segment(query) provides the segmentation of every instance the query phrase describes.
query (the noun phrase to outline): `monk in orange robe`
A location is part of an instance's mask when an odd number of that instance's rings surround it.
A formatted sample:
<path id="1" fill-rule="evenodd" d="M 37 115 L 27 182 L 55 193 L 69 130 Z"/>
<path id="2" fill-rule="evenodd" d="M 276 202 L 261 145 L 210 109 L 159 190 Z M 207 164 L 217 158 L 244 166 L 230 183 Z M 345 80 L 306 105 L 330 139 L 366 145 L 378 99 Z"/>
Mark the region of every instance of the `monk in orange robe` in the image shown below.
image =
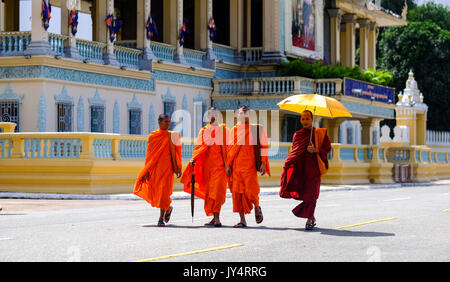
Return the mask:
<path id="1" fill-rule="evenodd" d="M 331 143 L 326 133 L 326 129 L 312 127 L 313 115 L 310 111 L 304 111 L 301 116 L 302 129 L 296 132 L 293 138 L 293 143 L 292 150 L 289 154 L 284 165 L 281 177 L 281 185 L 280 196 L 283 198 L 292 198 L 303 202 L 293 209 L 294 216 L 304 218 L 308 218 L 304 229 L 311 230 L 316 224 L 316 219 L 314 216 L 316 204 L 320 191 L 321 176 L 327 172 L 328 166 L 328 160 L 327 156 L 331 149 Z M 310 133 L 313 129 L 313 134 Z"/>
<path id="2" fill-rule="evenodd" d="M 244 215 L 250 213 L 255 206 L 255 220 L 259 225 L 263 220 L 263 216 L 259 201 L 260 186 L 259 185 L 257 172 L 261 172 L 261 175 L 270 174 L 270 170 L 268 156 L 268 139 L 264 127 L 259 125 L 251 125 L 249 122 L 249 108 L 245 106 L 238 110 L 238 123 L 230 132 L 229 148 L 226 163 L 226 172 L 230 179 L 233 204 L 233 212 L 240 214 L 240 222 L 233 227 L 240 228 L 248 226 Z"/>
<path id="3" fill-rule="evenodd" d="M 225 172 L 225 161 L 227 156 L 226 145 L 227 141 L 228 129 L 225 124 L 219 125 L 218 120 L 219 113 L 215 107 L 212 107 L 206 112 L 211 122 L 200 130 L 197 141 L 190 164 L 186 169 L 183 174 L 181 181 L 184 185 L 184 191 L 191 194 L 192 183 L 191 183 L 193 169 L 195 173 L 195 188 L 194 192 L 196 196 L 204 200 L 204 209 L 207 216 L 215 216 L 212 220 L 204 225 L 208 226 L 221 227 L 220 216 L 221 207 L 225 204 L 227 184 L 227 178 Z"/>
<path id="4" fill-rule="evenodd" d="M 161 114 L 158 120 L 160 128 L 150 133 L 149 137 L 145 162 L 145 166 L 140 173 L 136 181 L 134 188 L 134 194 L 144 199 L 153 207 L 160 208 L 160 217 L 157 225 L 163 227 L 170 219 L 171 214 L 173 210 L 171 197 L 173 191 L 174 177 L 174 172 L 179 179 L 181 177 L 182 159 L 181 151 L 182 149 L 180 133 L 169 131 L 171 121 L 169 115 Z"/>

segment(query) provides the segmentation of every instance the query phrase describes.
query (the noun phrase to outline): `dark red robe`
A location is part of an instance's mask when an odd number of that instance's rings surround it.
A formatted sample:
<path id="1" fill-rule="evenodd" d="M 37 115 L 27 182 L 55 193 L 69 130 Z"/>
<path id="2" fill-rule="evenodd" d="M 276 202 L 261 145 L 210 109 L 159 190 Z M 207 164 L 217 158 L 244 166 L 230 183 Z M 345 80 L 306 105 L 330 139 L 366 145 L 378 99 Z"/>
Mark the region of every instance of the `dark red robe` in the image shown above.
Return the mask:
<path id="1" fill-rule="evenodd" d="M 291 198 L 303 201 L 302 203 L 293 209 L 293 213 L 298 217 L 307 218 L 313 218 L 316 204 L 320 191 L 321 175 L 317 157 L 317 153 L 309 153 L 307 149 L 310 140 L 311 130 L 303 128 L 294 134 L 292 150 L 289 154 L 284 165 L 281 177 L 281 184 L 280 197 L 285 198 Z M 328 158 L 327 156 L 331 149 L 331 142 L 325 133 L 320 149 L 319 156 L 324 163 L 326 168 L 328 168 Z M 312 136 L 312 142 L 316 148 L 315 133 Z"/>

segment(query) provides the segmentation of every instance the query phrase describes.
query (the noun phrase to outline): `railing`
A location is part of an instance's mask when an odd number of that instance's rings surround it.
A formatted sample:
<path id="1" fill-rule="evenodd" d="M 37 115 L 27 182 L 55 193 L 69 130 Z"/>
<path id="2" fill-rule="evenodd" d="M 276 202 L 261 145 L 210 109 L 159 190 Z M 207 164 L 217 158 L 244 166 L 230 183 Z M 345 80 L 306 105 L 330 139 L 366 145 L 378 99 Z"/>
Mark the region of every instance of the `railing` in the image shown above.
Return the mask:
<path id="1" fill-rule="evenodd" d="M 426 135 L 426 144 L 429 145 L 450 145 L 450 132 L 444 132 L 427 130 Z"/>
<path id="2" fill-rule="evenodd" d="M 239 54 L 234 47 L 217 44 L 213 44 L 212 48 L 219 61 L 230 63 L 248 65 L 261 63 L 262 48 L 243 48 Z M 0 32 L 0 56 L 21 56 L 31 42 L 31 32 Z M 134 68 L 138 68 L 139 64 L 139 56 L 143 51 L 137 48 L 137 44 L 135 40 L 126 40 L 124 41 L 116 41 L 114 44 L 114 52 L 122 66 Z M 107 46 L 105 43 L 76 39 L 76 46 L 83 60 L 87 60 L 99 63 L 103 63 L 103 49 Z M 158 42 L 152 41 L 150 47 L 158 60 L 174 63 L 174 55 L 176 46 Z M 201 51 L 184 48 L 183 52 L 187 63 L 192 66 L 203 67 L 204 63 L 205 52 Z M 58 55 L 64 56 L 64 43 L 69 37 L 64 35 L 49 33 L 49 44 L 53 52 Z"/>
<path id="3" fill-rule="evenodd" d="M 77 138 L 24 138 L 23 141 L 24 146 L 23 157 L 26 158 L 79 158 L 81 151 L 81 140 Z"/>
<path id="4" fill-rule="evenodd" d="M 92 41 L 89 41 L 78 39 L 77 38 L 76 45 L 80 55 L 83 59 L 87 59 L 94 62 L 102 62 L 103 58 L 103 50 L 106 46 L 106 44 L 104 43 Z"/>
<path id="5" fill-rule="evenodd" d="M 289 94 L 314 93 L 314 80 L 301 77 L 267 77 L 265 78 L 257 78 L 235 79 L 219 79 L 213 80 L 214 84 L 214 95 L 238 95 L 243 94 L 266 95 Z"/>
<path id="6" fill-rule="evenodd" d="M 249 79 L 245 80 L 241 79 L 232 79 L 221 82 L 218 82 L 219 90 L 220 94 L 236 95 L 253 93 L 254 91 L 255 82 L 253 80 Z"/>
<path id="7" fill-rule="evenodd" d="M 203 67 L 203 59 L 205 55 L 205 52 L 184 48 L 183 53 L 186 61 L 189 65 L 194 66 Z"/>
<path id="8" fill-rule="evenodd" d="M 393 173 L 393 177 L 396 182 L 409 182 L 414 181 L 422 182 L 435 180 L 441 178 L 448 178 L 450 175 L 450 152 L 444 150 L 434 149 L 424 146 L 412 146 L 408 147 L 390 147 L 387 154 L 388 161 L 394 164 Z"/>
<path id="9" fill-rule="evenodd" d="M 9 158 L 11 157 L 12 145 L 12 139 L 0 139 L 0 158 Z"/>
<path id="10" fill-rule="evenodd" d="M 222 45 L 214 43 L 213 46 L 213 51 L 215 54 L 218 60 L 221 61 L 229 63 L 237 63 L 236 58 L 236 49 L 229 46 Z"/>
<path id="11" fill-rule="evenodd" d="M 259 81 L 259 90 L 261 94 L 265 94 L 286 93 L 292 93 L 294 92 L 295 84 L 295 79 L 287 78 L 273 78 L 268 79 L 264 79 Z"/>
<path id="12" fill-rule="evenodd" d="M 137 137 L 133 139 L 121 139 L 119 142 L 119 154 L 122 159 L 126 159 L 145 158 L 146 154 L 147 140 L 147 138 L 143 137 Z"/>
<path id="13" fill-rule="evenodd" d="M 385 157 L 388 147 L 381 146 L 367 145 L 356 145 L 336 144 L 332 144 L 332 151 L 330 154 L 330 160 L 338 161 L 351 162 L 380 162 L 384 163 L 388 161 Z"/>
<path id="14" fill-rule="evenodd" d="M 10 56 L 21 55 L 27 48 L 31 41 L 31 32 L 0 32 L 0 56 Z"/>
<path id="15" fill-rule="evenodd" d="M 261 62 L 262 54 L 262 47 L 258 47 L 260 48 L 243 48 L 241 52 L 242 53 L 243 63 L 244 64 L 257 64 Z"/>
<path id="16" fill-rule="evenodd" d="M 343 80 L 341 79 L 319 79 L 315 81 L 315 89 L 316 89 L 314 93 L 330 96 L 336 95 L 342 93 L 342 86 Z"/>
<path id="17" fill-rule="evenodd" d="M 139 68 L 139 56 L 141 55 L 142 51 L 140 50 L 122 47 L 120 46 L 115 46 L 114 50 L 114 54 L 115 54 L 117 59 L 122 66 L 124 66 L 132 68 Z"/>
<path id="18" fill-rule="evenodd" d="M 152 41 L 151 46 L 152 51 L 156 57 L 160 60 L 171 62 L 174 62 L 174 54 L 176 47 L 168 44 L 157 42 L 153 42 Z"/>
<path id="19" fill-rule="evenodd" d="M 57 34 L 49 33 L 49 43 L 52 51 L 59 55 L 63 56 L 64 54 L 64 41 L 69 37 L 67 36 Z"/>
<path id="20" fill-rule="evenodd" d="M 134 136 L 103 133 L 2 133 L 0 136 L 0 159 L 18 158 L 27 159 L 103 159 L 120 160 L 145 159 L 147 150 L 147 136 Z M 285 160 L 291 149 L 292 143 L 271 142 L 269 148 L 269 158 L 273 160 Z M 182 138 L 182 157 L 187 160 L 191 159 L 195 145 L 196 140 L 192 139 Z"/>

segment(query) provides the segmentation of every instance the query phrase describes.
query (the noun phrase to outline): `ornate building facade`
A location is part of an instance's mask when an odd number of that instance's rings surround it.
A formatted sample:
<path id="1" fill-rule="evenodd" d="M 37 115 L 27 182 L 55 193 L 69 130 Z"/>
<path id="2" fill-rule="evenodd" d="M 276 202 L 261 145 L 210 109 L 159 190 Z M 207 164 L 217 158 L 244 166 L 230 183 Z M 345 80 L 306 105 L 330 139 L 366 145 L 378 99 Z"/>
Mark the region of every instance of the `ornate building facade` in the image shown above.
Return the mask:
<path id="1" fill-rule="evenodd" d="M 209 106 L 214 105 L 223 111 L 225 121 L 234 123 L 233 109 L 245 104 L 257 111 L 256 118 L 268 127 L 270 133 L 275 141 L 288 141 L 299 125 L 297 116 L 282 112 L 275 114 L 277 103 L 289 95 L 314 92 L 334 96 L 343 102 L 354 116 L 354 122 L 343 125 L 343 120 L 317 120 L 321 125 L 327 127 L 334 142 L 371 144 L 377 141 L 380 120 L 394 117 L 393 89 L 382 89 L 385 98 L 378 99 L 377 86 L 356 81 L 333 79 L 319 80 L 297 77 L 279 77 L 279 63 L 301 57 L 349 66 L 355 65 L 355 46 L 360 45 L 360 68 L 376 68 L 376 51 L 377 31 L 378 27 L 405 25 L 404 19 L 381 10 L 370 1 L 326 0 L 72 0 L 31 0 L 31 31 L 20 31 L 19 24 L 21 16 L 20 1 L 4 0 L 0 5 L 0 108 L 3 119 L 17 123 L 16 132 L 98 132 L 139 135 L 145 135 L 157 128 L 157 116 L 161 113 L 171 114 L 175 126 L 187 137 L 195 136 L 204 122 L 203 115 Z M 74 15 L 79 12 L 90 15 L 92 24 L 92 40 L 79 39 L 74 31 Z M 60 11 L 61 21 L 57 22 L 45 16 L 50 5 Z M 50 33 L 45 25 L 60 25 L 60 34 Z M 358 32 L 359 43 L 355 42 Z"/>

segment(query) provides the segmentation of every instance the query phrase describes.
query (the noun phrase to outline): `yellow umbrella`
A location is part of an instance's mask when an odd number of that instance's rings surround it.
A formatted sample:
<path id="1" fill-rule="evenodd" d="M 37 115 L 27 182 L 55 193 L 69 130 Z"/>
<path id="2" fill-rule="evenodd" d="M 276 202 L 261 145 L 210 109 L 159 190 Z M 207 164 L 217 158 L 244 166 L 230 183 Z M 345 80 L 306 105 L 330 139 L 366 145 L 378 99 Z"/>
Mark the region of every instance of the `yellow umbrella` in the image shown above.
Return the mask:
<path id="1" fill-rule="evenodd" d="M 342 103 L 333 98 L 315 94 L 302 94 L 289 97 L 278 103 L 280 109 L 298 113 L 302 113 L 303 111 L 307 110 L 311 111 L 314 115 L 325 117 L 335 118 L 340 117 L 352 117 L 351 113 L 350 113 Z"/>
<path id="2" fill-rule="evenodd" d="M 335 118 L 340 117 L 352 117 L 351 113 L 350 113 L 342 103 L 333 98 L 315 94 L 301 94 L 289 97 L 278 103 L 280 109 L 289 111 L 297 113 L 301 113 L 306 110 L 312 111 L 313 115 L 313 123 L 314 121 L 314 115 L 325 117 Z M 310 142 L 312 139 L 312 129 L 311 131 Z"/>

